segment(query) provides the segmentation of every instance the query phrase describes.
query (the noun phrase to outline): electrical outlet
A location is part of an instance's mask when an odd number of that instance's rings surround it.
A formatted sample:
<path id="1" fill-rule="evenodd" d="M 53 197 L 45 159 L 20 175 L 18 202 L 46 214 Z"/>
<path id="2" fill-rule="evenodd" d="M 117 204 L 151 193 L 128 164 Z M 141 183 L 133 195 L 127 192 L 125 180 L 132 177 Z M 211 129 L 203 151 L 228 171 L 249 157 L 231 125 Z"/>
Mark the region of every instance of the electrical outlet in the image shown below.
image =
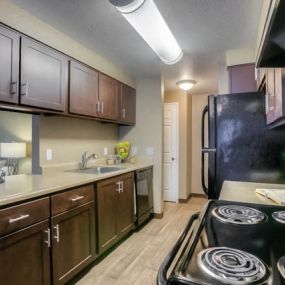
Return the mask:
<path id="1" fill-rule="evenodd" d="M 53 149 L 47 149 L 46 152 L 46 159 L 48 160 L 52 160 L 52 155 L 53 157 L 52 150 Z"/>
<path id="2" fill-rule="evenodd" d="M 105 146 L 103 150 L 104 152 L 104 156 L 107 156 L 108 154 L 108 148 L 106 147 Z"/>
<path id="3" fill-rule="evenodd" d="M 147 147 L 145 150 L 145 154 L 148 156 L 153 156 L 154 154 L 154 148 L 152 147 Z"/>
<path id="4" fill-rule="evenodd" d="M 138 151 L 138 147 L 136 146 L 132 146 L 131 149 L 131 155 L 137 155 Z"/>

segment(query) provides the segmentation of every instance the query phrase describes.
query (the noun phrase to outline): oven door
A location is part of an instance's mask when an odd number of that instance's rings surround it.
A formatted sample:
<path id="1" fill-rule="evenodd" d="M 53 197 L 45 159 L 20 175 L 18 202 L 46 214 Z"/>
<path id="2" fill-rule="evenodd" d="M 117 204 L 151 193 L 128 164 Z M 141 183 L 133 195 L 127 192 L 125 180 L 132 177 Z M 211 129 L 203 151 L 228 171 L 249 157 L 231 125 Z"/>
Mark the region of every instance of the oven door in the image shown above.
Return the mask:
<path id="1" fill-rule="evenodd" d="M 153 208 L 153 175 L 152 168 L 146 168 L 148 169 L 138 170 L 136 172 L 136 203 L 137 217 L 140 217 L 149 211 Z"/>

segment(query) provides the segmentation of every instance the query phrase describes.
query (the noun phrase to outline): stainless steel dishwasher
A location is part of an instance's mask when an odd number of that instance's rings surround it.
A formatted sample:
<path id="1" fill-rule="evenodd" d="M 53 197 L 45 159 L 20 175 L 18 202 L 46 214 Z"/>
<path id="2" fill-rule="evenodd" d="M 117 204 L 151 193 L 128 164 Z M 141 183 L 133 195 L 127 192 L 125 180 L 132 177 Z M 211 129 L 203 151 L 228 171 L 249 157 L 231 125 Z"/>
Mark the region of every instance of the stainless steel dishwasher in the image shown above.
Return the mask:
<path id="1" fill-rule="evenodd" d="M 153 215 L 153 170 L 152 166 L 147 168 L 138 170 L 135 173 L 135 209 L 136 225 L 139 226 Z"/>

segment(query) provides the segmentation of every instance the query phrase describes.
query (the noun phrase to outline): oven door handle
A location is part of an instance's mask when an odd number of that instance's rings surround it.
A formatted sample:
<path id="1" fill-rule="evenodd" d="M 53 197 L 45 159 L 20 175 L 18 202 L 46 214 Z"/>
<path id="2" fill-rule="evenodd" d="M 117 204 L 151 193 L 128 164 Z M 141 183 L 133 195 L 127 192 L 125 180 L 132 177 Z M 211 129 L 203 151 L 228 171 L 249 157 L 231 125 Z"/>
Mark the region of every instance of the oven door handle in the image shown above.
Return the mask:
<path id="1" fill-rule="evenodd" d="M 180 236 L 176 243 L 167 256 L 164 260 L 159 269 L 157 277 L 157 285 L 166 285 L 167 283 L 167 272 L 169 269 L 176 255 L 184 240 L 192 226 L 195 220 L 197 220 L 199 213 L 194 213 L 191 217 L 186 227 Z"/>

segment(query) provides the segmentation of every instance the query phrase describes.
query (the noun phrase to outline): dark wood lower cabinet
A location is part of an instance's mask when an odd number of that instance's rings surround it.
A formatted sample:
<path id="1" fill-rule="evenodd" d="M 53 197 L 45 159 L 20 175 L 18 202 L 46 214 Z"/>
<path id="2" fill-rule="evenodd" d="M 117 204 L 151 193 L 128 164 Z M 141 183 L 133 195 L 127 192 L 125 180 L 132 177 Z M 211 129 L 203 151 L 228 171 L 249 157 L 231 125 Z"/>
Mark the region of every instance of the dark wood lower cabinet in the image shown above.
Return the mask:
<path id="1" fill-rule="evenodd" d="M 96 250 L 95 243 L 95 233 L 94 202 L 89 203 L 51 218 L 52 240 L 52 260 L 53 280 L 53 284 L 64 284 L 95 259 Z"/>
<path id="2" fill-rule="evenodd" d="M 1 284 L 10 285 L 46 285 L 50 284 L 50 249 L 47 242 L 48 238 L 49 221 L 45 220 L 32 226 L 25 228 L 14 233 L 3 237 L 0 240 L 0 272 Z"/>
<path id="3" fill-rule="evenodd" d="M 116 191 L 117 187 L 116 182 L 118 181 L 117 178 L 111 178 L 97 183 L 97 206 L 98 228 L 98 241 L 99 253 L 101 253 L 114 244 L 118 237 L 116 221 L 116 210 L 115 212 L 117 201 L 117 193 Z"/>
<path id="4" fill-rule="evenodd" d="M 117 195 L 118 199 L 117 204 L 117 230 L 119 235 L 121 236 L 128 232 L 133 228 L 134 224 L 134 198 L 133 194 L 134 192 L 134 180 L 133 175 L 128 174 L 121 177 L 120 181 L 121 185 L 121 191 L 119 195 Z"/>
<path id="5" fill-rule="evenodd" d="M 127 173 L 119 176 L 101 181 L 97 183 L 97 199 L 98 203 L 97 207 L 98 227 L 98 247 L 99 253 L 102 253 L 116 243 L 121 237 L 125 235 L 133 229 L 134 225 L 134 173 Z"/>

